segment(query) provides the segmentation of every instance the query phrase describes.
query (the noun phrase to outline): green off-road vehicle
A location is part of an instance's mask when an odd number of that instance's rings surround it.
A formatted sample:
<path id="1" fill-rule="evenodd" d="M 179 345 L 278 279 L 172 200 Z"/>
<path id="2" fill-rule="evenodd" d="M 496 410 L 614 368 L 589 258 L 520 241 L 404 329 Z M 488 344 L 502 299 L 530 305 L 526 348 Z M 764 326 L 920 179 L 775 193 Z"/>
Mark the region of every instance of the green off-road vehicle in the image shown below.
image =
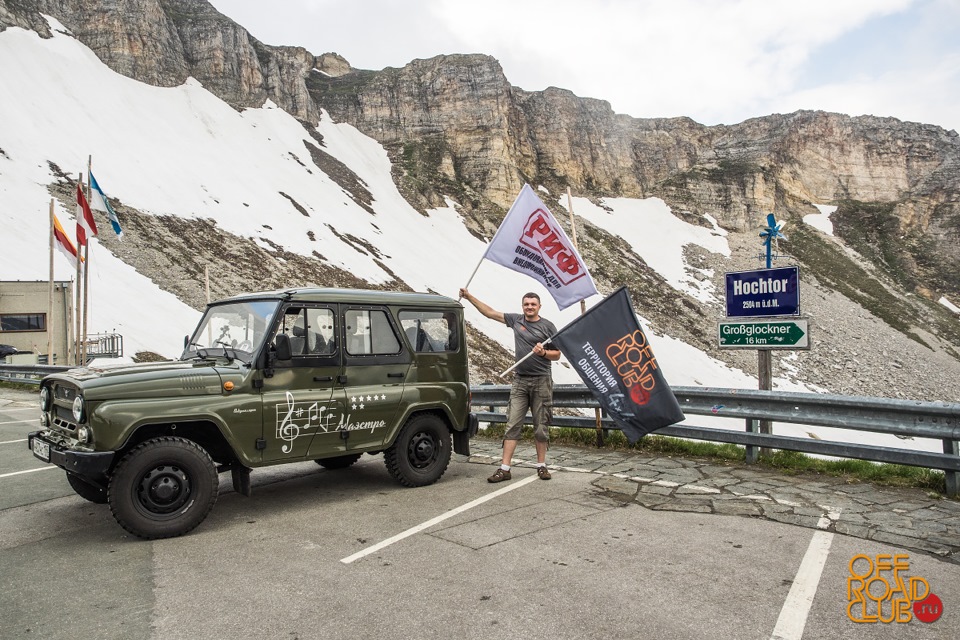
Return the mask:
<path id="1" fill-rule="evenodd" d="M 80 496 L 95 503 L 107 503 L 120 526 L 142 538 L 163 538 L 186 534 L 202 522 L 218 498 L 218 474 L 230 470 L 235 491 L 249 497 L 252 468 L 311 460 L 328 469 L 347 468 L 365 454 L 383 453 L 388 472 L 404 486 L 422 486 L 436 482 L 445 472 L 453 451 L 469 456 L 469 439 L 476 433 L 477 421 L 470 408 L 465 327 L 461 303 L 439 295 L 332 289 L 300 289 L 242 295 L 210 304 L 178 361 L 75 369 L 46 377 L 40 388 L 41 430 L 29 434 L 29 446 L 36 457 L 65 469 L 69 483 Z"/>

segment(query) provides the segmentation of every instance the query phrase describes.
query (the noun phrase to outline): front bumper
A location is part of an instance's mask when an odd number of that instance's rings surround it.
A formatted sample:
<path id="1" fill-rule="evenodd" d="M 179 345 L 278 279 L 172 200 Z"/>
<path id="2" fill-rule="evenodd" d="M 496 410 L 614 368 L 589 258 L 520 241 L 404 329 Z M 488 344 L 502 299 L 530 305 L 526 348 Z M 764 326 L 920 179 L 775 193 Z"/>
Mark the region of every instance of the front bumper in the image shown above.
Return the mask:
<path id="1" fill-rule="evenodd" d="M 46 461 L 34 454 L 39 459 L 53 464 L 79 476 L 100 482 L 106 478 L 115 456 L 115 452 L 94 452 L 76 451 L 65 449 L 41 436 L 41 431 L 28 433 L 28 447 L 33 453 L 34 449 L 34 439 L 40 440 L 49 446 L 50 460 Z"/>

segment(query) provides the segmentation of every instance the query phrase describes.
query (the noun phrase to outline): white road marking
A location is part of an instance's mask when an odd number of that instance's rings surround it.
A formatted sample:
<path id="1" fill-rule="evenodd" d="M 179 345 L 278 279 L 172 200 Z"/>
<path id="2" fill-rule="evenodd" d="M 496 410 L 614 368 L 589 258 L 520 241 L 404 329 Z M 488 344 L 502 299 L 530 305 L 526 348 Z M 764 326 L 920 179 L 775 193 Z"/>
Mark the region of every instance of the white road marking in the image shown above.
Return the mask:
<path id="1" fill-rule="evenodd" d="M 770 640 L 800 640 L 814 599 L 831 545 L 834 534 L 823 530 L 819 530 L 814 533 L 783 606 Z M 839 518 L 840 511 L 829 509 L 828 513 L 821 517 L 817 525 L 818 529 L 827 529 L 831 523 Z"/>
<path id="2" fill-rule="evenodd" d="M 537 475 L 533 475 L 453 509 L 432 519 L 411 528 L 403 532 L 340 560 L 343 564 L 349 564 L 430 527 L 508 492 L 514 490 L 539 479 Z"/>
<path id="3" fill-rule="evenodd" d="M 56 469 L 60 467 L 53 465 L 49 465 L 47 466 L 38 468 L 15 472 L 8 473 L 4 474 L 0 474 L 0 479 L 23 474 L 49 469 Z"/>
<path id="4" fill-rule="evenodd" d="M 20 440 L 4 441 L 0 442 L 0 445 L 7 444 L 20 443 L 27 442 L 27 439 L 18 439 Z"/>
<path id="5" fill-rule="evenodd" d="M 5 422 L 0 422 L 0 425 L 5 425 L 22 424 L 32 422 L 39 422 L 39 418 L 34 419 L 28 419 L 20 420 Z"/>

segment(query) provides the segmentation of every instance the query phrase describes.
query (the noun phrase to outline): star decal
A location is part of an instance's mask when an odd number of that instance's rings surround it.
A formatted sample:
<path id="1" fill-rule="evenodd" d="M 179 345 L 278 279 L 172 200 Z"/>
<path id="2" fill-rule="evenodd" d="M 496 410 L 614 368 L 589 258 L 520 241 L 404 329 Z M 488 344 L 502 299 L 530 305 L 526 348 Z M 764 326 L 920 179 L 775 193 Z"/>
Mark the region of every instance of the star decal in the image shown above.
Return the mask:
<path id="1" fill-rule="evenodd" d="M 375 394 L 371 395 L 356 395 L 350 397 L 351 409 L 364 408 L 364 403 L 367 403 L 381 401 L 385 401 L 388 397 L 384 394 Z"/>

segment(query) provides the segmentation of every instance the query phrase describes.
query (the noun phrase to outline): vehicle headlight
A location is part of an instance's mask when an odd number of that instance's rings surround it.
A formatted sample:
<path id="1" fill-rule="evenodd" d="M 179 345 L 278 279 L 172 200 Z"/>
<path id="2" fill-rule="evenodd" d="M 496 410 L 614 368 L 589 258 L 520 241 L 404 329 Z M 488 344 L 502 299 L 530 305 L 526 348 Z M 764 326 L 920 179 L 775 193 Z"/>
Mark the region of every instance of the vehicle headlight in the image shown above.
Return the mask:
<path id="1" fill-rule="evenodd" d="M 50 410 L 52 399 L 52 394 L 50 389 L 47 385 L 41 388 L 39 396 L 40 407 L 43 412 L 46 412 Z"/>
<path id="2" fill-rule="evenodd" d="M 78 395 L 75 399 L 72 406 L 72 414 L 75 422 L 80 423 L 84 421 L 84 409 L 85 409 L 83 397 Z"/>
<path id="3" fill-rule="evenodd" d="M 79 442 L 86 444 L 91 442 L 93 438 L 92 429 L 85 425 L 81 426 L 77 429 L 77 438 Z"/>

